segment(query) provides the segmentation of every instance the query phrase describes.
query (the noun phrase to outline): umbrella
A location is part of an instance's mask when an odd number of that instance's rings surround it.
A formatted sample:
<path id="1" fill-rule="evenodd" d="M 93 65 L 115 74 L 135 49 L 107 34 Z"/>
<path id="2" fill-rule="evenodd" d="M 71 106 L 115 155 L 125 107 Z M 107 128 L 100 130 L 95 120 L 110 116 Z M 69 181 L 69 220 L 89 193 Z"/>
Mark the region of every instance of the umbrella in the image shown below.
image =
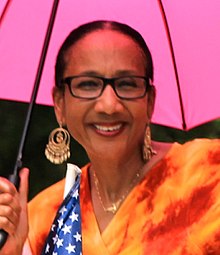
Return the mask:
<path id="1" fill-rule="evenodd" d="M 23 147 L 33 106 L 36 102 L 40 104 L 52 105 L 51 90 L 54 83 L 54 65 L 56 54 L 63 40 L 72 29 L 81 24 L 90 21 L 100 19 L 109 19 L 126 23 L 137 29 L 144 37 L 152 53 L 155 70 L 155 78 L 154 82 L 157 89 L 157 96 L 154 115 L 152 121 L 154 123 L 186 130 L 206 122 L 220 117 L 218 103 L 219 98 L 217 87 L 220 83 L 219 69 L 220 49 L 220 38 L 219 34 L 220 20 L 220 0 L 195 0 L 173 1 L 163 0 L 138 0 L 134 1 L 122 0 L 85 0 L 77 1 L 67 0 L 63 1 L 25 0 L 1 0 L 0 5 L 0 57 L 0 98 L 25 102 L 31 102 L 29 107 L 19 150 L 17 162 L 15 169 L 20 166 Z"/>
<path id="2" fill-rule="evenodd" d="M 53 73 L 55 57 L 59 47 L 64 39 L 71 30 L 82 23 L 97 19 L 111 19 L 126 23 L 137 29 L 144 37 L 152 53 L 155 67 L 155 83 L 157 90 L 157 98 L 153 119 L 153 123 L 187 130 L 205 122 L 219 118 L 218 95 L 218 86 L 220 82 L 219 70 L 220 48 L 220 38 L 219 34 L 220 20 L 220 1 L 216 0 L 173 1 L 139 0 L 134 1 L 122 0 L 105 1 L 101 0 L 62 1 L 42 0 L 22 0 L 18 1 L 2 1 L 0 7 L 1 20 L 0 41 L 0 68 L 1 72 L 0 79 L 0 98 L 29 102 L 30 100 L 47 28 L 53 6 L 59 8 L 53 12 L 56 16 L 42 72 L 39 78 L 39 90 L 36 103 L 52 105 L 51 90 L 54 83 Z"/>

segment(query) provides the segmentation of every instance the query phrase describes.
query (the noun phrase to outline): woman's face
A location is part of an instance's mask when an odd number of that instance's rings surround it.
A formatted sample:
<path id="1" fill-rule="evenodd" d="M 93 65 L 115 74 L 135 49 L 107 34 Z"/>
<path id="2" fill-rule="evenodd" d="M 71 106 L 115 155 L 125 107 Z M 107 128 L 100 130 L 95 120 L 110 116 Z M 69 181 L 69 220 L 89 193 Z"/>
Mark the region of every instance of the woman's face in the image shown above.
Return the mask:
<path id="1" fill-rule="evenodd" d="M 60 92 L 54 93 L 55 111 L 58 119 L 63 125 L 66 124 L 68 129 L 71 134 L 86 150 L 90 158 L 96 156 L 102 158 L 106 157 L 114 159 L 117 157 L 132 157 L 140 155 L 141 149 L 143 142 L 146 123 L 149 122 L 149 116 L 153 107 L 152 103 L 149 105 L 147 96 L 141 99 L 127 100 L 118 99 L 112 87 L 107 86 L 99 98 L 90 100 L 75 98 L 71 95 L 67 85 L 63 96 Z M 132 75 L 145 76 L 145 69 L 146 63 L 142 52 L 134 41 L 128 37 L 118 32 L 114 31 L 98 30 L 87 35 L 70 48 L 67 53 L 65 58 L 66 66 L 64 77 L 80 75 L 95 75 L 110 78 L 125 75 Z"/>

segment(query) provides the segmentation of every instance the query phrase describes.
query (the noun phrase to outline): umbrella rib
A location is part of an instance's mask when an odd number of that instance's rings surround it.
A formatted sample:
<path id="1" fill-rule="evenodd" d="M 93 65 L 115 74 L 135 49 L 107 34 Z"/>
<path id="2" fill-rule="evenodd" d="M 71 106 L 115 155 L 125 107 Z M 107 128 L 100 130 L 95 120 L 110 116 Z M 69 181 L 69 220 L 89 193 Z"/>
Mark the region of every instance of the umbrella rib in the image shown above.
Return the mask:
<path id="1" fill-rule="evenodd" d="M 3 19 L 6 12 L 8 8 L 10 3 L 11 3 L 11 0 L 8 0 L 3 9 L 2 13 L 0 17 L 0 26 L 1 24 Z"/>
<path id="2" fill-rule="evenodd" d="M 158 2 L 161 12 L 165 27 L 166 32 L 167 34 L 169 45 L 170 50 L 173 64 L 174 67 L 174 71 L 176 79 L 177 86 L 179 98 L 181 112 L 182 120 L 182 124 L 183 130 L 186 130 L 187 128 L 185 118 L 184 108 L 183 104 L 183 100 L 180 86 L 179 77 L 177 69 L 177 66 L 175 57 L 174 50 L 172 42 L 172 40 L 170 32 L 166 15 L 162 2 L 162 0 L 158 0 Z"/>
<path id="3" fill-rule="evenodd" d="M 22 156 L 25 143 L 31 119 L 31 117 L 33 110 L 34 104 L 36 100 L 37 94 L 44 65 L 48 48 L 50 39 L 52 32 L 55 19 L 59 2 L 59 0 L 54 0 L 50 17 L 43 46 L 40 58 L 38 67 L 34 84 L 32 92 L 31 98 L 27 112 L 23 130 L 18 152 L 16 162 L 14 168 L 13 174 L 16 175 L 18 171 L 22 166 Z"/>

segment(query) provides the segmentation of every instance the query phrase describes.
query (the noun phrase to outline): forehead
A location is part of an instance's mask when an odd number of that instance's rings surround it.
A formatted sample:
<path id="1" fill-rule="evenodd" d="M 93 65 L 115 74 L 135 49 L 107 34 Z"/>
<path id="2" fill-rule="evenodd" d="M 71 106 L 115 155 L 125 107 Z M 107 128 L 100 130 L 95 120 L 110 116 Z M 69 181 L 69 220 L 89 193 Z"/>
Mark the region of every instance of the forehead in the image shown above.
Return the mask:
<path id="1" fill-rule="evenodd" d="M 100 48 L 100 49 L 105 50 L 105 49 L 109 51 L 114 49 L 114 52 L 117 48 L 119 50 L 123 49 L 127 50 L 128 47 L 132 47 L 133 50 L 135 48 L 137 52 L 141 53 L 145 60 L 145 55 L 143 51 L 137 43 L 130 36 L 126 35 L 119 31 L 110 30 L 106 29 L 100 29 L 95 31 L 94 31 L 87 34 L 76 42 L 69 48 L 68 53 L 67 55 L 72 54 L 70 53 L 74 51 L 74 55 L 75 54 L 81 50 L 88 50 Z"/>
<path id="2" fill-rule="evenodd" d="M 86 35 L 80 40 L 79 41 L 81 44 L 89 42 L 91 45 L 96 44 L 104 44 L 108 46 L 109 46 L 116 44 L 118 48 L 119 47 L 127 45 L 136 45 L 137 48 L 138 46 L 132 38 L 118 31 L 103 29 L 105 30 L 100 29 L 92 32 Z"/>
<path id="3" fill-rule="evenodd" d="M 144 67 L 140 69 L 145 69 L 146 63 L 146 59 L 144 54 L 142 50 L 136 42 L 130 37 L 122 33 L 117 31 L 107 30 L 96 30 L 86 35 L 71 46 L 65 55 L 65 61 L 67 65 L 67 68 L 73 65 L 78 68 L 81 63 L 88 65 L 86 66 L 98 65 L 100 70 L 101 67 L 99 66 L 100 62 L 103 67 L 113 67 L 115 63 L 123 65 L 129 65 L 135 64 Z"/>
<path id="4" fill-rule="evenodd" d="M 77 45 L 78 43 L 82 44 L 84 42 L 86 43 L 87 40 L 89 40 L 91 44 L 92 43 L 112 42 L 112 41 L 117 42 L 118 46 L 119 46 L 124 43 L 130 43 L 134 44 L 138 47 L 139 47 L 138 45 L 133 38 L 119 31 L 107 29 L 97 29 L 97 30 L 90 32 L 86 34 L 74 44 Z M 109 39 L 111 38 L 111 42 Z"/>

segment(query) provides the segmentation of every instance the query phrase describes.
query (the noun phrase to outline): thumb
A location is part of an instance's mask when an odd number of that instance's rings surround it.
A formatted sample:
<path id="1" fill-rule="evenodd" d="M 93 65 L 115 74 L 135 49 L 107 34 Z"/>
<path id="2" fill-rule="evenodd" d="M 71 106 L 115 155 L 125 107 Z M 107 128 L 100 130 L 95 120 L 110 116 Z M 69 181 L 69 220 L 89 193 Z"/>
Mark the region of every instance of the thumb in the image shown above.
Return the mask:
<path id="1" fill-rule="evenodd" d="M 19 174 L 20 178 L 19 197 L 20 204 L 21 208 L 20 223 L 18 227 L 18 231 L 20 231 L 21 237 L 24 239 L 26 239 L 28 231 L 28 214 L 27 210 L 28 194 L 29 180 L 28 182 L 29 176 L 29 169 L 25 168 L 24 168 L 22 169 L 21 169 Z"/>
<path id="2" fill-rule="evenodd" d="M 28 199 L 28 188 L 29 180 L 28 182 L 29 176 L 29 170 L 28 168 L 24 168 L 22 169 L 21 169 L 19 174 L 20 178 L 20 184 L 19 189 L 20 199 L 21 205 L 25 205 L 26 206 Z"/>

